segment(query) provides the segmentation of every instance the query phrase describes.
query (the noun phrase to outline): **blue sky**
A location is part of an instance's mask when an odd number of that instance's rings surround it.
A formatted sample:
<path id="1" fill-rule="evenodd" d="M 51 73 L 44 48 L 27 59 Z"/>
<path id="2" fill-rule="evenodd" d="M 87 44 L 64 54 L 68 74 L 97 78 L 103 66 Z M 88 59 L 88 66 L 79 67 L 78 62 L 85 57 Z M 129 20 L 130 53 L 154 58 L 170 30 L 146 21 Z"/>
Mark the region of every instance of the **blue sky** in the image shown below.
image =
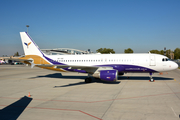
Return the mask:
<path id="1" fill-rule="evenodd" d="M 83 50 L 90 49 L 95 52 L 98 48 L 109 48 L 114 49 L 116 53 L 123 53 L 125 49 L 129 48 L 133 49 L 135 53 L 142 53 L 147 52 L 153 49 L 161 50 L 165 47 L 172 50 L 180 46 L 180 0 L 0 0 L 0 56 L 5 55 L 12 55 L 17 51 L 21 54 L 23 54 L 22 44 L 20 40 L 19 32 L 27 31 L 26 25 L 29 25 L 29 34 L 41 49 L 58 48 L 73 48 Z"/>

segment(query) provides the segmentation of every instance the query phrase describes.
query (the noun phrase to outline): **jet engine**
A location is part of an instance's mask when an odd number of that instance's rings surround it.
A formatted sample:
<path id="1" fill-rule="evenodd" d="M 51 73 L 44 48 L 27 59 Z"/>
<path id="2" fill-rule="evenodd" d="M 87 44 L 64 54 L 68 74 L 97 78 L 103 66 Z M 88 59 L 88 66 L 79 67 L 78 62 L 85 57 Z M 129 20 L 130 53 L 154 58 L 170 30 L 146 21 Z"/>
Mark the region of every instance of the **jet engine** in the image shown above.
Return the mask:
<path id="1" fill-rule="evenodd" d="M 93 74 L 93 77 L 100 78 L 101 80 L 110 81 L 116 81 L 118 76 L 118 71 L 116 70 L 102 70 L 98 73 Z"/>

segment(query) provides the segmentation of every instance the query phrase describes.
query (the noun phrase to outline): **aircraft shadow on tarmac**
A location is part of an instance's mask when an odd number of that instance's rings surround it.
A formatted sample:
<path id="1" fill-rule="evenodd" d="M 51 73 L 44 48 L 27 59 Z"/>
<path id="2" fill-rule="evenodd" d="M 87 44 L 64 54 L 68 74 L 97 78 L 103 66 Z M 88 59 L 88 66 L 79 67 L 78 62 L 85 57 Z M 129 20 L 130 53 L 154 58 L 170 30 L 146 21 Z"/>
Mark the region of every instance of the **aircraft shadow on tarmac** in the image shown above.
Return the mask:
<path id="1" fill-rule="evenodd" d="M 102 80 L 93 78 L 91 83 L 86 83 L 83 81 L 84 82 L 73 83 L 66 85 L 58 86 L 54 86 L 54 88 L 61 87 L 67 87 L 79 85 L 86 84 L 96 83 L 109 84 L 118 84 L 121 82 L 119 81 L 115 82 L 111 82 L 103 81 Z"/>
<path id="2" fill-rule="evenodd" d="M 3 120 L 16 120 L 21 114 L 32 100 L 33 99 L 26 96 L 23 97 L 17 101 L 13 103 L 8 106 L 7 106 L 4 108 L 0 110 L 0 119 Z"/>
<path id="3" fill-rule="evenodd" d="M 120 82 L 119 81 L 115 82 L 108 82 L 100 80 L 101 79 L 92 78 L 92 82 L 90 83 L 86 83 L 85 84 L 84 79 L 88 77 L 86 76 L 64 76 L 60 73 L 53 73 L 55 74 L 50 74 L 42 76 L 32 77 L 31 79 L 44 77 L 53 78 L 69 79 L 81 79 L 84 81 L 82 82 L 74 83 L 66 85 L 60 86 L 54 86 L 54 88 L 61 87 L 67 87 L 79 85 L 86 84 L 96 83 L 111 84 L 119 84 Z"/>
<path id="4" fill-rule="evenodd" d="M 142 76 L 122 76 L 117 78 L 119 79 L 117 80 L 150 80 L 150 77 Z M 153 77 L 153 79 L 158 81 L 161 80 L 174 80 L 174 78 L 160 77 Z"/>
<path id="5" fill-rule="evenodd" d="M 70 79 L 80 79 L 84 80 L 84 79 L 88 77 L 86 76 L 64 76 L 60 73 L 53 73 L 55 74 L 50 74 L 42 76 L 33 77 L 33 79 L 36 78 L 46 77 L 51 78 L 55 78 Z M 118 80 L 148 80 L 151 78 L 144 76 L 120 76 L 119 75 Z M 111 84 L 118 84 L 121 82 L 119 81 L 113 82 L 109 82 L 103 81 L 99 79 L 93 78 L 91 83 L 89 83 L 88 84 L 95 83 Z M 88 83 L 86 83 L 84 81 L 82 82 L 74 83 L 66 85 L 58 86 L 54 86 L 54 88 L 61 87 L 67 87 L 79 85 L 86 84 Z M 173 78 L 157 77 L 153 77 L 155 81 L 156 80 L 173 80 Z"/>
<path id="6" fill-rule="evenodd" d="M 51 78 L 55 78 L 70 79 L 83 79 L 83 81 L 86 77 L 87 79 L 87 76 L 64 76 L 60 73 L 53 73 L 55 74 L 50 74 L 42 76 L 32 77 L 32 79 L 37 78 L 46 77 Z M 150 78 L 151 77 L 145 76 L 118 76 L 118 80 L 149 80 Z M 174 80 L 174 78 L 160 77 L 153 77 L 154 80 Z M 97 79 L 96 79 L 94 82 L 98 82 L 100 81 Z M 98 80 L 98 81 L 95 81 L 97 80 Z M 103 82 L 105 82 L 104 80 Z"/>
<path id="7" fill-rule="evenodd" d="M 64 76 L 60 73 L 53 73 L 55 74 L 50 74 L 42 76 L 32 77 L 32 79 L 37 78 L 45 77 L 50 78 L 56 78 L 69 79 L 84 79 L 88 77 L 86 76 Z"/>

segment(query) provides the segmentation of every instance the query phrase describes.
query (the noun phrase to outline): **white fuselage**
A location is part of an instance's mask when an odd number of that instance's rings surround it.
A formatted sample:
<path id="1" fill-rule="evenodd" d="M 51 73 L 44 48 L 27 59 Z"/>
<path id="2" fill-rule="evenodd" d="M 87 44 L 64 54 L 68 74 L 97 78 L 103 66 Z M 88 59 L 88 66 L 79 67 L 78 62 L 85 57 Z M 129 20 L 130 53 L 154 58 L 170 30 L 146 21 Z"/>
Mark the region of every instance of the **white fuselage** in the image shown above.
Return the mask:
<path id="1" fill-rule="evenodd" d="M 79 66 L 115 66 L 120 65 L 125 67 L 124 71 L 127 72 L 140 72 L 141 70 L 138 69 L 142 69 L 142 73 L 143 72 L 151 72 L 148 70 L 146 71 L 145 69 L 150 69 L 154 71 L 158 72 L 169 71 L 174 69 L 177 68 L 177 64 L 175 62 L 171 61 L 168 60 L 168 58 L 162 55 L 154 54 L 149 54 L 143 53 L 145 54 L 94 54 L 76 55 L 52 55 L 46 56 L 52 59 L 49 63 L 57 65 L 56 64 L 60 63 L 72 66 L 74 65 Z M 144 68 L 144 71 L 143 70 L 142 68 Z M 165 59 L 164 61 L 162 60 Z M 55 62 L 57 63 L 54 63 Z"/>

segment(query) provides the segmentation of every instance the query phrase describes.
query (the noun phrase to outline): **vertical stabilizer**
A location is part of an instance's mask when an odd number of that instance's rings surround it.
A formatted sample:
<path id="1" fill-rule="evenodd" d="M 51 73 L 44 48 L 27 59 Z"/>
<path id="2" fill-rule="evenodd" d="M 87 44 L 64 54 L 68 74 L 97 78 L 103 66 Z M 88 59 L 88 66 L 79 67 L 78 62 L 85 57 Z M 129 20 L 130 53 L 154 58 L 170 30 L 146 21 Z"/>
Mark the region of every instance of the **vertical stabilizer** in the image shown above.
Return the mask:
<path id="1" fill-rule="evenodd" d="M 34 55 L 43 56 L 43 54 L 40 50 L 39 48 L 36 44 L 26 32 L 20 32 L 21 39 L 24 51 L 25 55 Z"/>

